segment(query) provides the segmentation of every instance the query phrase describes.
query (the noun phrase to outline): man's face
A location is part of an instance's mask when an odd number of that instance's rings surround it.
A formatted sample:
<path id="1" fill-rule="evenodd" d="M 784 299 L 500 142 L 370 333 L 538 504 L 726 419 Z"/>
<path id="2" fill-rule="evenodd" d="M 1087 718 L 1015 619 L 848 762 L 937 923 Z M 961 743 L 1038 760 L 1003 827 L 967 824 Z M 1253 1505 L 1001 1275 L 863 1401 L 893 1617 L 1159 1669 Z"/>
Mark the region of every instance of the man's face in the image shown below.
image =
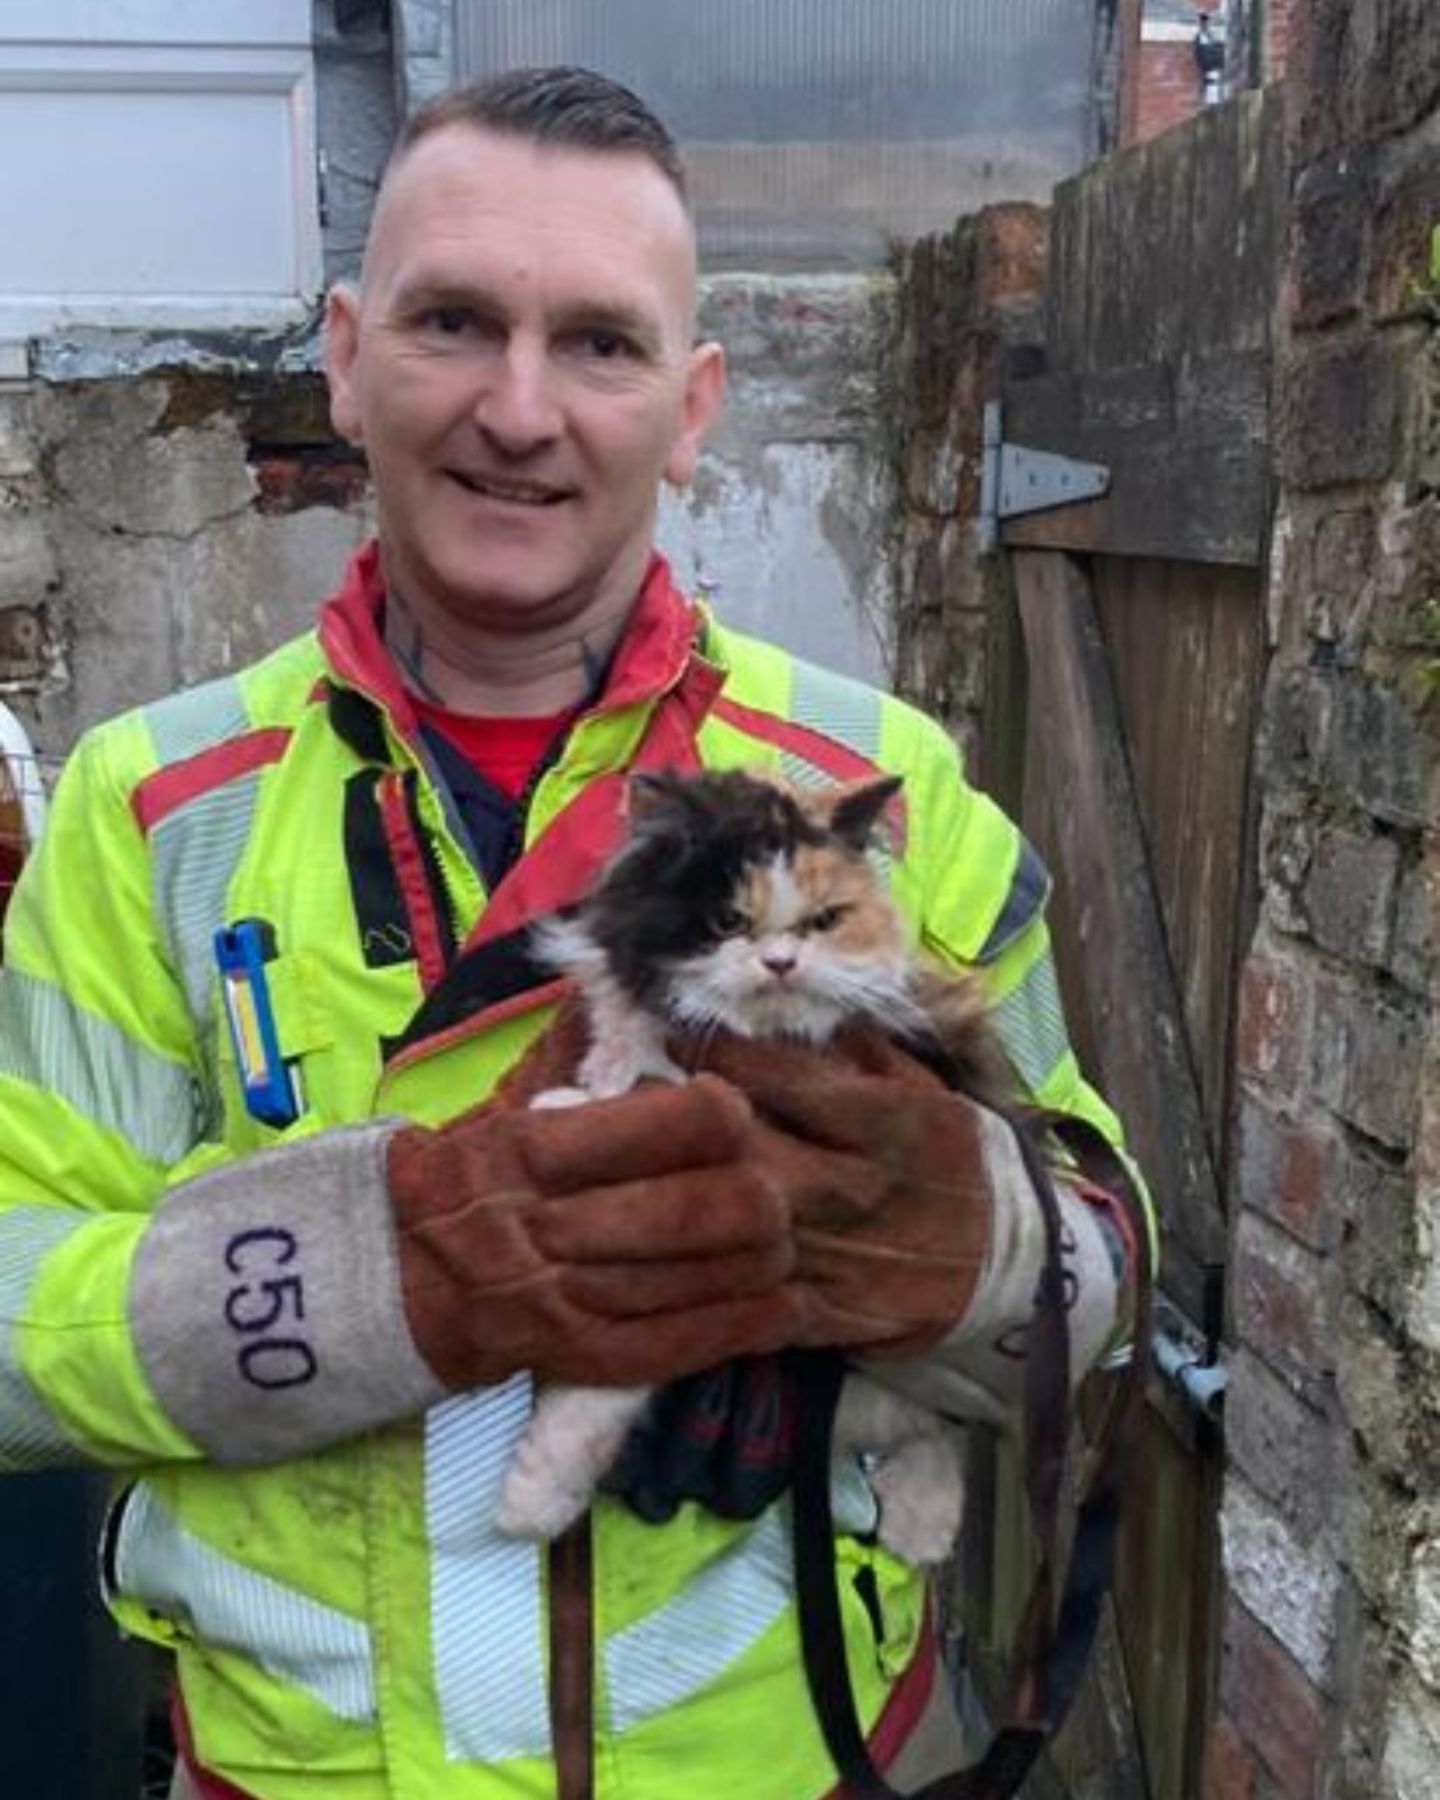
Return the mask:
<path id="1" fill-rule="evenodd" d="M 685 209 L 662 173 L 640 155 L 545 147 L 458 124 L 424 137 L 391 172 L 376 210 L 359 297 L 338 289 L 330 302 L 328 356 L 334 422 L 340 433 L 365 446 L 374 478 L 388 578 L 416 614 L 517 632 L 607 616 L 634 597 L 649 554 L 659 483 L 689 481 L 701 436 L 720 401 L 724 363 L 717 345 L 692 348 L 695 247 Z"/>

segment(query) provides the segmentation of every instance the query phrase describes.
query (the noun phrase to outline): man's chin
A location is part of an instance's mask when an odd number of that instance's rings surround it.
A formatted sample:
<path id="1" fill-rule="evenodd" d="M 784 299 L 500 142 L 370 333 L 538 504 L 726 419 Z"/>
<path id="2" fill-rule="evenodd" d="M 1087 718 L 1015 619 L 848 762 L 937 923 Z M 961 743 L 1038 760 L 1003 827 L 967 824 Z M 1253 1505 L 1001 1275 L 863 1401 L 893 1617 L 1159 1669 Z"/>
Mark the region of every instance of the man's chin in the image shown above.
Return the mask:
<path id="1" fill-rule="evenodd" d="M 478 560 L 467 568 L 450 572 L 442 587 L 447 599 L 447 610 L 457 619 L 469 620 L 488 629 L 521 631 L 547 626 L 584 613 L 590 601 L 586 583 L 572 571 L 553 568 L 506 568 L 500 558 L 483 565 Z"/>

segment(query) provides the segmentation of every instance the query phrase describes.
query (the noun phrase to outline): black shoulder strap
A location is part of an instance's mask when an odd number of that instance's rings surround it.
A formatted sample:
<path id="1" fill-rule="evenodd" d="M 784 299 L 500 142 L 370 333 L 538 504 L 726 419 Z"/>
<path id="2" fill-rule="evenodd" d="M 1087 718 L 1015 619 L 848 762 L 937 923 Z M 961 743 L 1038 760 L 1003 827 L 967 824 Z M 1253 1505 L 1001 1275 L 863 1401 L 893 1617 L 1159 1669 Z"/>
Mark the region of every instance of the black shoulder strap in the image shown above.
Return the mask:
<path id="1" fill-rule="evenodd" d="M 1047 1127 L 1069 1142 L 1087 1169 L 1139 1213 L 1132 1185 L 1120 1160 L 1098 1134 L 1070 1119 L 1017 1123 L 1018 1142 L 1046 1220 L 1046 1255 L 1028 1342 L 1024 1420 L 1026 1490 L 1040 1548 L 1039 1565 L 1017 1637 L 1006 1718 L 979 1762 L 927 1785 L 913 1800 L 1005 1800 L 1014 1795 L 1071 1706 L 1094 1641 L 1103 1600 L 1111 1584 L 1124 1457 L 1143 1399 L 1149 1301 L 1148 1258 L 1140 1257 L 1133 1357 L 1117 1379 L 1097 1443 L 1091 1481 L 1080 1502 L 1063 1591 L 1055 1604 L 1056 1530 L 1069 1430 L 1068 1346 L 1058 1198 L 1040 1144 Z M 830 1495 L 831 1438 L 844 1364 L 838 1352 L 816 1351 L 797 1356 L 800 1385 L 794 1489 L 794 1554 L 803 1661 L 813 1705 L 847 1800 L 900 1800 L 873 1765 L 857 1716 L 849 1680 L 836 1580 Z"/>

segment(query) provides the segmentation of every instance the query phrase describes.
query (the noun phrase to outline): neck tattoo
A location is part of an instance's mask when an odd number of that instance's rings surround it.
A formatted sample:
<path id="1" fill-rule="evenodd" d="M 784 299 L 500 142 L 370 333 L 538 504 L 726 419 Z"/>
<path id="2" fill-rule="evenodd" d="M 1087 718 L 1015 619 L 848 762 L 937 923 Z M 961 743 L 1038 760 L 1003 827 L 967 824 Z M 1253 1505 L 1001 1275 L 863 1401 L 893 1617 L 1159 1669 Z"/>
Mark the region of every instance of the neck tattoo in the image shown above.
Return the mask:
<path id="1" fill-rule="evenodd" d="M 408 612 L 399 596 L 391 592 L 388 597 L 385 618 L 385 642 L 411 690 L 423 698 L 437 704 L 444 704 L 444 697 L 424 672 L 426 648 L 420 624 Z"/>

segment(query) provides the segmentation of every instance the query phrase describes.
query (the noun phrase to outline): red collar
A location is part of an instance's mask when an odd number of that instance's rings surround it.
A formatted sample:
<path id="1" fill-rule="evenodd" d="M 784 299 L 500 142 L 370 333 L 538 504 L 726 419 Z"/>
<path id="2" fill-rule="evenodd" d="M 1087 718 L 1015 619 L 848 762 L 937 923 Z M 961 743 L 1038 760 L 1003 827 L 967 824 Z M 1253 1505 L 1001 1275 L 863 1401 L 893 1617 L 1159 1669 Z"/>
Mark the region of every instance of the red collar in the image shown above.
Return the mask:
<path id="1" fill-rule="evenodd" d="M 416 730 L 415 712 L 381 635 L 379 622 L 385 593 L 378 542 L 372 539 L 352 557 L 340 589 L 323 605 L 318 625 L 321 648 L 336 675 L 388 709 L 397 729 L 408 735 Z M 660 696 L 674 686 L 684 672 L 693 649 L 697 622 L 694 606 L 674 584 L 667 561 L 653 552 L 637 598 L 608 673 L 603 691 L 589 710 L 600 713 Z"/>

